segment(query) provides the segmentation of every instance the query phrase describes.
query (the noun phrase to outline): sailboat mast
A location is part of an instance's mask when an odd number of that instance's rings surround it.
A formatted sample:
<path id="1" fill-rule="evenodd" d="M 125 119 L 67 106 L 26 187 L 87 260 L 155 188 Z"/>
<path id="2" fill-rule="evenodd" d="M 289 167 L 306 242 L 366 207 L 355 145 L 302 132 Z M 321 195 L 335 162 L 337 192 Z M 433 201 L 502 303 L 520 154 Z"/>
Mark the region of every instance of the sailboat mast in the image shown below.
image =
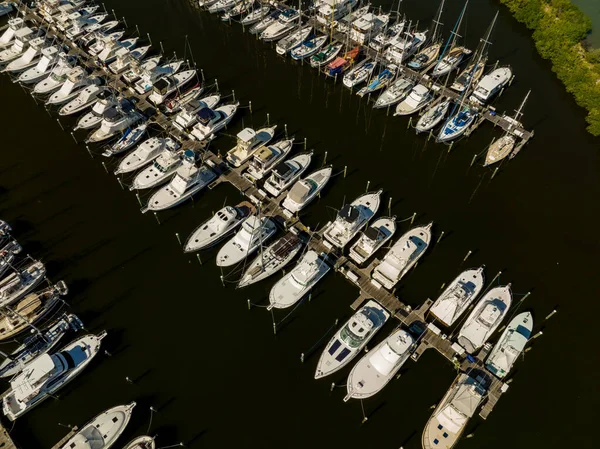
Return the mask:
<path id="1" fill-rule="evenodd" d="M 460 30 L 461 26 L 467 6 L 468 6 L 469 0 L 467 0 L 461 12 L 458 23 L 457 24 L 451 34 L 452 34 L 452 48 L 455 45 L 458 38 L 462 37 L 462 36 L 458 34 Z"/>
<path id="2" fill-rule="evenodd" d="M 529 90 L 519 108 L 516 112 L 515 116 L 515 120 L 519 120 L 521 115 L 523 115 L 522 111 L 526 103 L 531 92 L 531 90 Z"/>
<path id="3" fill-rule="evenodd" d="M 488 28 L 488 29 L 484 38 L 480 40 L 481 46 L 480 58 L 484 56 L 486 53 L 487 47 L 491 44 L 490 37 L 493 30 L 498 16 L 498 12 L 496 12 L 492 22 Z"/>
<path id="4" fill-rule="evenodd" d="M 433 21 L 435 25 L 434 26 L 433 32 L 431 36 L 431 41 L 435 43 L 436 39 L 439 27 L 443 25 L 440 20 L 441 20 L 441 16 L 443 11 L 443 7 L 446 0 L 442 0 L 438 8 L 437 17 Z"/>

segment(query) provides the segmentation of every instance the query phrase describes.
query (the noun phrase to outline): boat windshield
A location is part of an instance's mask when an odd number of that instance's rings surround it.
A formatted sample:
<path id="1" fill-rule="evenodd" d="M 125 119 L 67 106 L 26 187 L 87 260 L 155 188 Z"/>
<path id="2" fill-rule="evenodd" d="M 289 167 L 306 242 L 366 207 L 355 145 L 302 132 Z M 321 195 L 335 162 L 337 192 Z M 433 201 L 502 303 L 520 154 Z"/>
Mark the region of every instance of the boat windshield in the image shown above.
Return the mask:
<path id="1" fill-rule="evenodd" d="M 65 80 L 67 78 L 66 74 L 62 74 L 56 73 L 53 72 L 50 76 L 51 76 L 51 79 L 57 82 L 61 82 Z"/>
<path id="2" fill-rule="evenodd" d="M 357 335 L 353 333 L 350 328 L 350 324 L 347 324 L 340 332 L 340 338 L 347 344 L 352 348 L 356 348 L 360 346 L 364 340 L 364 339 Z"/>

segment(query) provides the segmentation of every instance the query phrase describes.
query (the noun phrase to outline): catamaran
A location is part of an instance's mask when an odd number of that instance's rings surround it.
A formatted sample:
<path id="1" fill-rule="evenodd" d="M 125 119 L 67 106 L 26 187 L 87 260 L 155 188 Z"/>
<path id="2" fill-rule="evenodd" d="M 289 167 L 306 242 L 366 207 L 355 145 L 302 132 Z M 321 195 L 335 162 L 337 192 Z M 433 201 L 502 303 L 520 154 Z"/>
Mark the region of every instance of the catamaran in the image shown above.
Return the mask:
<path id="1" fill-rule="evenodd" d="M 263 178 L 270 173 L 275 165 L 286 157 L 293 147 L 294 137 L 290 139 L 284 139 L 270 145 L 260 147 L 253 156 L 246 172 L 243 175 L 253 182 L 255 182 Z"/>
<path id="2" fill-rule="evenodd" d="M 248 217 L 250 210 L 247 206 L 239 205 L 235 207 L 231 206 L 226 206 L 218 211 L 209 219 L 195 229 L 184 244 L 184 252 L 188 253 L 198 251 L 210 247 L 234 231 Z"/>
<path id="3" fill-rule="evenodd" d="M 333 373 L 343 368 L 355 358 L 382 327 L 388 319 L 390 315 L 387 311 L 374 300 L 370 300 L 349 319 L 335 334 L 327 344 L 321 355 L 316 368 L 315 377 L 316 379 L 324 377 Z"/>
<path id="4" fill-rule="evenodd" d="M 397 228 L 396 221 L 396 216 L 392 217 L 382 217 L 375 220 L 365 231 L 361 232 L 361 235 L 357 242 L 350 247 L 349 256 L 353 261 L 360 265 L 368 260 L 372 256 L 387 242 L 391 239 Z"/>
<path id="5" fill-rule="evenodd" d="M 502 379 L 509 373 L 513 365 L 517 360 L 523 351 L 531 335 L 533 327 L 533 319 L 530 312 L 523 312 L 515 317 L 509 324 L 492 350 L 486 360 L 486 366 L 490 372 Z"/>
<path id="6" fill-rule="evenodd" d="M 146 165 L 158 157 L 164 149 L 169 148 L 172 150 L 179 150 L 180 144 L 170 137 L 152 137 L 141 144 L 127 155 L 120 163 L 115 173 L 116 175 L 124 173 L 128 173 L 136 170 Z"/>
<path id="7" fill-rule="evenodd" d="M 268 143 L 274 136 L 276 125 L 275 126 L 262 128 L 257 131 L 251 128 L 246 128 L 239 132 L 236 137 L 237 141 L 236 145 L 226 153 L 226 161 L 233 167 L 239 167 L 255 155 L 259 148 Z"/>
<path id="8" fill-rule="evenodd" d="M 484 266 L 477 269 L 470 269 L 463 272 L 455 279 L 448 286 L 436 300 L 429 311 L 439 322 L 448 327 L 453 325 L 458 319 L 470 306 L 482 290 L 484 285 Z"/>
<path id="9" fill-rule="evenodd" d="M 328 166 L 318 170 L 310 174 L 305 178 L 296 182 L 292 187 L 288 193 L 281 206 L 291 214 L 295 214 L 299 212 L 311 202 L 321 191 L 330 179 L 332 174 L 332 167 Z"/>
<path id="10" fill-rule="evenodd" d="M 299 178 L 309 166 L 312 158 L 312 151 L 310 152 L 300 154 L 290 159 L 282 161 L 273 168 L 269 177 L 263 185 L 263 188 L 266 192 L 274 197 L 278 197 L 283 192 Z"/>
<path id="11" fill-rule="evenodd" d="M 221 248 L 216 257 L 216 264 L 220 267 L 228 267 L 236 264 L 255 252 L 262 246 L 262 244 L 276 233 L 277 229 L 272 219 L 268 217 L 252 215 L 244 220 L 239 231 Z"/>

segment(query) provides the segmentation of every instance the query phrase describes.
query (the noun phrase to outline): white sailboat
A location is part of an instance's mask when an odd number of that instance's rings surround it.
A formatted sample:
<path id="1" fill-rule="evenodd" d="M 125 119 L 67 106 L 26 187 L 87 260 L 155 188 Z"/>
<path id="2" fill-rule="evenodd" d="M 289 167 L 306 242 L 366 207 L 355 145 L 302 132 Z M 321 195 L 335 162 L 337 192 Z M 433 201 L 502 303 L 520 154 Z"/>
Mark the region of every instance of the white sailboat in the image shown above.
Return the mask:
<path id="1" fill-rule="evenodd" d="M 274 41 L 282 38 L 294 30 L 298 26 L 300 25 L 301 15 L 298 11 L 292 8 L 288 8 L 281 13 L 274 22 L 261 32 L 260 39 L 266 42 Z"/>
<path id="2" fill-rule="evenodd" d="M 411 269 L 424 253 L 429 246 L 431 239 L 431 230 L 432 222 L 426 226 L 419 226 L 410 230 L 402 236 L 390 249 L 385 256 L 382 261 L 373 271 L 372 276 L 373 280 L 382 285 L 387 289 L 392 289 L 403 276 Z"/>
<path id="3" fill-rule="evenodd" d="M 242 18 L 240 22 L 243 26 L 247 26 L 252 25 L 260 21 L 269 14 L 270 10 L 270 6 L 266 5 L 265 5 L 251 9 L 249 13 L 248 13 Z"/>
<path id="4" fill-rule="evenodd" d="M 10 268 L 12 263 L 14 260 L 16 255 L 22 251 L 22 247 L 18 243 L 16 240 L 12 239 L 7 242 L 3 242 L 3 246 L 0 247 L 0 277 Z M 0 236 L 3 236 L 10 232 L 10 227 L 6 228 L 0 227 Z M 0 222 L 0 225 L 4 223 L 6 222 Z"/>
<path id="5" fill-rule="evenodd" d="M 392 217 L 382 217 L 375 220 L 365 231 L 361 232 L 360 238 L 350 247 L 349 256 L 353 261 L 360 265 L 368 260 L 372 256 L 387 242 L 391 239 L 397 228 L 396 221 L 396 216 Z"/>
<path id="6" fill-rule="evenodd" d="M 155 449 L 156 447 L 154 437 L 149 436 L 145 435 L 144 436 L 140 436 L 134 439 L 125 445 L 124 449 Z"/>
<path id="7" fill-rule="evenodd" d="M 524 312 L 513 318 L 492 350 L 486 360 L 486 366 L 490 372 L 502 379 L 509 373 L 513 365 L 517 360 L 523 351 L 531 335 L 533 328 L 533 319 L 530 312 Z"/>
<path id="8" fill-rule="evenodd" d="M 333 373 L 343 368 L 355 358 L 366 346 L 388 319 L 390 315 L 387 311 L 374 300 L 370 300 L 349 319 L 336 333 L 327 344 L 321 355 L 316 368 L 315 377 L 316 379 L 324 377 Z"/>
<path id="9" fill-rule="evenodd" d="M 257 150 L 268 143 L 273 138 L 276 127 L 276 126 L 262 128 L 256 131 L 251 128 L 246 128 L 239 132 L 236 137 L 237 141 L 236 145 L 226 153 L 226 161 L 232 166 L 237 168 L 253 157 Z"/>
<path id="10" fill-rule="evenodd" d="M 309 57 L 316 54 L 319 50 L 325 43 L 328 39 L 328 36 L 317 36 L 311 39 L 303 41 L 300 45 L 290 51 L 291 57 L 296 60 L 301 60 Z"/>
<path id="11" fill-rule="evenodd" d="M 307 39 L 311 32 L 313 28 L 309 25 L 310 26 L 301 27 L 284 38 L 278 41 L 276 47 L 276 52 L 281 55 L 286 55 L 290 51 L 298 46 Z"/>
<path id="12" fill-rule="evenodd" d="M 180 148 L 180 144 L 171 137 L 152 137 L 141 143 L 137 148 L 133 150 L 120 162 L 115 174 L 129 173 L 138 169 L 155 160 L 167 147 L 173 151 Z"/>
<path id="13" fill-rule="evenodd" d="M 406 31 L 398 35 L 389 41 L 388 47 L 384 52 L 384 58 L 390 62 L 400 65 L 419 50 L 423 44 L 427 41 L 427 31 L 422 32 L 414 31 Z"/>
<path id="14" fill-rule="evenodd" d="M 178 112 L 190 103 L 198 100 L 200 96 L 204 91 L 204 84 L 198 83 L 185 91 L 181 91 L 176 94 L 174 98 L 170 99 L 164 106 L 164 113 L 171 114 Z M 220 93 L 201 99 L 207 104 L 209 98 L 218 97 L 217 104 L 220 99 Z M 216 106 L 216 102 L 215 104 L 212 106 Z"/>
<path id="15" fill-rule="evenodd" d="M 297 213 L 309 204 L 320 192 L 325 186 L 330 179 L 332 174 L 332 167 L 328 166 L 318 170 L 310 174 L 305 178 L 296 182 L 292 187 L 288 193 L 281 206 L 292 214 Z"/>
<path id="16" fill-rule="evenodd" d="M 396 104 L 404 99 L 411 91 L 414 86 L 414 83 L 411 79 L 400 76 L 383 92 L 381 94 L 376 101 L 373 107 L 377 109 L 380 108 L 385 108 Z"/>
<path id="17" fill-rule="evenodd" d="M 235 207 L 231 206 L 226 206 L 218 211 L 210 218 L 204 222 L 193 231 L 184 244 L 184 252 L 186 253 L 198 251 L 209 247 L 215 244 L 238 228 L 248 216 L 250 211 L 248 207 L 239 205 Z"/>
<path id="18" fill-rule="evenodd" d="M 259 148 L 253 156 L 247 170 L 243 175 L 253 182 L 255 182 L 263 178 L 270 173 L 274 166 L 288 155 L 293 146 L 294 138 L 281 140 L 270 145 L 264 145 Z"/>
<path id="19" fill-rule="evenodd" d="M 465 104 L 464 97 L 460 104 L 455 106 L 453 110 L 458 111 L 448 119 L 440 130 L 436 138 L 436 142 L 447 142 L 456 139 L 464 134 L 471 126 L 479 115 L 479 111 L 477 109 Z"/>
<path id="20" fill-rule="evenodd" d="M 263 185 L 263 189 L 268 193 L 274 197 L 277 197 L 296 181 L 309 166 L 312 158 L 312 151 L 310 152 L 301 154 L 290 159 L 282 161 L 273 168 L 269 177 Z"/>
<path id="21" fill-rule="evenodd" d="M 373 59 L 367 58 L 357 65 L 354 68 L 344 75 L 343 79 L 343 83 L 347 88 L 352 88 L 368 80 L 371 76 L 377 66 L 377 62 Z"/>
<path id="22" fill-rule="evenodd" d="M 452 104 L 451 100 L 442 100 L 427 110 L 419 119 L 415 127 L 415 131 L 418 133 L 431 131 L 433 129 L 440 123 L 444 120 Z"/>
<path id="23" fill-rule="evenodd" d="M 239 230 L 219 251 L 216 258 L 216 264 L 220 267 L 228 267 L 236 264 L 259 249 L 264 242 L 274 235 L 277 230 L 275 224 L 271 218 L 252 215 L 244 220 Z"/>

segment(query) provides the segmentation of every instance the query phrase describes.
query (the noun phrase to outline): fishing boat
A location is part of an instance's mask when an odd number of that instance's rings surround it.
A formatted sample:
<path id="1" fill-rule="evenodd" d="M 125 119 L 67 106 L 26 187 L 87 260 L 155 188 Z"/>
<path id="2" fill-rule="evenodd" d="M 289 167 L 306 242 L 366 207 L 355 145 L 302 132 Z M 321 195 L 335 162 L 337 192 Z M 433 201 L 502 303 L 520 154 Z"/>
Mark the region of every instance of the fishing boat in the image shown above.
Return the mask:
<path id="1" fill-rule="evenodd" d="M 22 35 L 17 33 L 22 27 L 27 29 L 26 33 L 31 34 L 33 31 L 25 26 L 24 19 L 20 17 L 16 17 L 12 19 L 9 19 L 7 23 L 7 27 L 4 31 L 0 37 L 0 50 L 1 50 L 11 45 L 14 41 L 17 38 Z"/>
<path id="2" fill-rule="evenodd" d="M 502 90 L 510 81 L 512 78 L 512 71 L 510 67 L 506 66 L 507 67 L 501 67 L 494 70 L 490 73 L 484 76 L 475 88 L 471 100 L 476 101 L 482 104 L 486 103 Z"/>
<path id="3" fill-rule="evenodd" d="M 160 70 L 159 65 L 162 58 L 161 56 L 156 56 L 148 58 L 142 62 L 136 61 L 132 62 L 130 67 L 122 76 L 123 81 L 131 85 L 139 81 L 144 76 L 150 78 L 155 74 L 154 76 L 159 76 L 156 72 Z M 173 73 L 173 69 L 169 69 L 169 73 Z"/>
<path id="4" fill-rule="evenodd" d="M 144 58 L 151 48 L 151 46 L 147 46 L 139 47 L 131 51 L 124 51 L 123 54 L 119 55 L 115 61 L 109 64 L 108 68 L 113 74 L 118 75 L 124 72 L 132 66 L 136 61 L 140 61 Z"/>
<path id="5" fill-rule="evenodd" d="M 391 39 L 389 42 L 388 48 L 384 51 L 384 58 L 390 62 L 399 65 L 416 53 L 427 40 L 427 31 L 419 32 L 406 31 Z"/>
<path id="6" fill-rule="evenodd" d="M 244 220 L 239 230 L 219 251 L 216 258 L 216 264 L 220 267 L 228 267 L 236 264 L 252 254 L 256 251 L 271 237 L 276 233 L 277 229 L 272 219 L 268 217 L 252 215 Z"/>
<path id="7" fill-rule="evenodd" d="M 15 32 L 14 37 L 9 43 L 10 46 L 7 46 L 4 50 L 0 51 L 0 64 L 7 64 L 23 55 L 29 47 L 29 42 L 33 37 L 33 29 L 26 27 L 24 27 L 19 29 Z"/>
<path id="8" fill-rule="evenodd" d="M 174 207 L 187 200 L 210 184 L 218 176 L 210 168 L 205 165 L 198 166 L 190 163 L 183 163 L 177 170 L 174 176 L 169 183 L 161 188 L 151 196 L 145 208 L 141 209 L 143 214 L 149 210 L 156 211 L 163 210 Z"/>
<path id="9" fill-rule="evenodd" d="M 380 249 L 385 243 L 391 239 L 397 228 L 396 221 L 396 216 L 392 217 L 382 217 L 375 220 L 366 230 L 362 232 L 357 242 L 350 247 L 349 256 L 353 261 L 360 265 L 364 263 Z"/>
<path id="10" fill-rule="evenodd" d="M 347 381 L 347 394 L 344 399 L 345 402 L 352 398 L 357 399 L 364 399 L 373 396 L 383 389 L 394 377 L 410 356 L 415 347 L 415 342 L 412 336 L 406 331 L 402 329 L 396 329 L 392 334 L 363 356 L 355 365 L 349 375 Z"/>
<path id="11" fill-rule="evenodd" d="M 43 263 L 35 260 L 22 269 L 17 270 L 0 280 L 0 308 L 11 305 L 30 292 L 44 280 L 46 273 L 46 269 Z"/>
<path id="12" fill-rule="evenodd" d="M 292 187 L 288 193 L 281 206 L 288 211 L 291 215 L 298 213 L 312 201 L 321 191 L 330 179 L 332 174 L 332 167 L 328 166 L 318 170 L 310 174 L 305 178 L 296 182 Z"/>
<path id="13" fill-rule="evenodd" d="M 90 84 L 78 93 L 76 97 L 68 103 L 60 108 L 58 112 L 61 116 L 73 115 L 82 112 L 95 104 L 98 99 L 98 95 L 109 88 L 95 84 Z"/>
<path id="14" fill-rule="evenodd" d="M 317 68 L 327 64 L 330 62 L 338 55 L 342 48 L 343 44 L 338 42 L 330 44 L 316 54 L 313 55 L 310 59 L 310 63 L 312 67 Z"/>
<path id="15" fill-rule="evenodd" d="M 409 115 L 419 111 L 433 100 L 432 91 L 420 83 L 413 88 L 403 101 L 397 104 L 394 114 L 394 116 L 398 116 Z"/>
<path id="16" fill-rule="evenodd" d="M 164 108 L 165 113 L 170 114 L 176 113 L 183 109 L 186 105 L 193 101 L 198 100 L 200 96 L 204 91 L 204 86 L 201 84 L 197 84 L 184 92 L 178 92 L 176 96 L 168 101 L 165 105 Z M 220 102 L 220 94 L 217 94 L 213 96 L 219 99 Z M 216 107 L 216 103 L 212 105 Z M 205 103 L 207 102 L 203 100 Z"/>
<path id="17" fill-rule="evenodd" d="M 288 8 L 279 15 L 276 20 L 261 32 L 260 39 L 266 42 L 274 41 L 283 38 L 301 24 L 301 15 L 298 10 L 292 8 Z"/>
<path id="18" fill-rule="evenodd" d="M 144 436 L 140 436 L 134 439 L 125 445 L 124 449 L 155 449 L 156 447 L 154 437 L 149 436 L 145 435 Z"/>
<path id="19" fill-rule="evenodd" d="M 179 143 L 170 137 L 153 137 L 145 141 L 132 151 L 120 162 L 115 174 L 129 173 L 142 167 L 156 159 L 164 149 L 169 148 L 173 150 L 173 151 L 179 149 L 180 145 Z"/>
<path id="20" fill-rule="evenodd" d="M 189 82 L 197 75 L 196 70 L 187 70 L 175 74 L 171 76 L 163 77 L 154 83 L 152 92 L 148 97 L 148 101 L 157 106 L 161 105 L 168 97 L 177 91 L 180 87 Z"/>
<path id="21" fill-rule="evenodd" d="M 445 142 L 453 140 L 463 135 L 472 125 L 479 114 L 478 110 L 462 103 L 462 104 L 458 106 L 458 111 L 447 120 L 441 130 L 440 130 L 436 139 L 437 142 Z M 455 111 L 457 108 L 455 105 Z"/>
<path id="22" fill-rule="evenodd" d="M 312 250 L 308 250 L 297 265 L 274 284 L 270 291 L 269 296 L 270 304 L 267 309 L 284 309 L 292 306 L 299 301 L 329 272 L 330 268 L 326 261 L 326 256 L 324 253 L 320 255 Z"/>
<path id="23" fill-rule="evenodd" d="M 109 34 L 118 26 L 120 22 L 116 20 L 112 20 L 101 24 L 96 24 L 90 27 L 85 34 L 78 38 L 73 44 L 82 48 L 88 48 L 95 44 L 96 41 L 105 37 Z"/>
<path id="24" fill-rule="evenodd" d="M 512 319 L 496 344 L 490 353 L 486 360 L 486 366 L 491 373 L 502 379 L 507 375 L 525 348 L 533 330 L 533 319 L 530 312 L 524 312 Z"/>
<path id="25" fill-rule="evenodd" d="M 378 190 L 380 191 L 367 193 L 360 196 L 351 203 L 344 205 L 337 215 L 335 221 L 327 223 L 323 232 L 324 243 L 334 246 L 338 248 L 343 249 L 347 243 L 359 233 L 362 228 L 366 226 L 376 213 L 380 205 L 382 190 Z"/>
<path id="26" fill-rule="evenodd" d="M 436 65 L 431 73 L 431 76 L 436 77 L 440 77 L 448 74 L 456 69 L 468 56 L 472 54 L 472 51 L 462 46 L 458 46 L 451 49 Z"/>
<path id="27" fill-rule="evenodd" d="M 134 89 L 138 94 L 142 95 L 152 90 L 154 83 L 158 80 L 164 77 L 173 75 L 177 73 L 183 64 L 183 61 L 177 61 L 158 66 L 153 61 L 147 66 L 150 60 L 142 64 L 139 69 L 133 69 L 130 74 L 129 70 L 123 77 L 127 82 L 134 83 Z"/>
<path id="28" fill-rule="evenodd" d="M 116 106 L 119 102 L 119 100 L 112 89 L 105 89 L 97 94 L 95 103 L 94 104 L 90 111 L 79 118 L 73 131 L 80 129 L 89 129 L 98 126 L 101 122 L 105 113 L 110 109 Z"/>
<path id="29" fill-rule="evenodd" d="M 286 55 L 287 53 L 301 44 L 306 40 L 312 31 L 312 26 L 306 26 L 304 27 L 300 27 L 296 30 L 277 42 L 276 48 L 276 52 L 281 55 Z"/>
<path id="30" fill-rule="evenodd" d="M 391 26 L 386 28 L 385 30 L 379 32 L 369 41 L 368 45 L 373 49 L 378 52 L 383 52 L 394 39 L 403 32 L 406 26 L 406 22 L 403 20 L 399 20 Z"/>
<path id="31" fill-rule="evenodd" d="M 301 154 L 290 159 L 282 161 L 274 167 L 269 177 L 264 183 L 263 188 L 265 191 L 274 197 L 278 197 L 282 193 L 297 180 L 308 167 L 310 164 L 312 156 L 312 151 L 310 152 Z"/>
<path id="32" fill-rule="evenodd" d="M 403 77 L 398 77 L 378 98 L 373 107 L 377 109 L 380 108 L 386 108 L 394 105 L 399 102 L 404 100 L 411 91 L 414 86 L 414 83 L 411 79 Z"/>
<path id="33" fill-rule="evenodd" d="M 419 71 L 425 71 L 432 67 L 433 64 L 435 64 L 438 57 L 443 44 L 437 42 L 425 48 L 413 57 L 408 63 L 408 67 L 414 70 Z"/>
<path id="34" fill-rule="evenodd" d="M 367 95 L 385 88 L 391 83 L 396 76 L 398 70 L 398 66 L 391 64 L 383 69 L 376 78 L 371 81 L 366 87 L 364 87 L 357 92 L 357 95 L 361 96 Z"/>
<path id="35" fill-rule="evenodd" d="M 504 286 L 496 287 L 488 291 L 481 299 L 474 308 L 464 323 L 459 332 L 458 337 L 458 342 L 468 353 L 473 354 L 484 345 L 498 327 L 508 312 L 512 302 L 512 297 L 510 285 Z"/>
<path id="36" fill-rule="evenodd" d="M 94 43 L 88 48 L 87 53 L 91 56 L 95 57 L 99 55 L 104 49 L 112 47 L 118 43 L 123 37 L 125 33 L 124 31 L 117 31 L 100 37 L 96 39 Z"/>
<path id="37" fill-rule="evenodd" d="M 62 87 L 67 80 L 69 75 L 73 70 L 76 60 L 74 57 L 70 57 L 63 53 L 61 53 L 59 59 L 51 69 L 48 75 L 36 84 L 33 89 L 33 93 L 40 95 L 45 95 L 53 92 Z"/>
<path id="38" fill-rule="evenodd" d="M 422 449 L 451 449 L 457 444 L 470 419 L 474 414 L 486 395 L 486 388 L 482 382 L 471 377 L 467 374 L 460 374 L 444 397 L 435 409 L 424 429 L 422 436 Z"/>
<path id="39" fill-rule="evenodd" d="M 244 220 L 248 217 L 250 210 L 247 206 L 239 205 L 235 207 L 231 206 L 226 206 L 218 211 L 210 218 L 204 222 L 193 231 L 187 240 L 184 245 L 184 252 L 186 253 L 198 251 L 209 247 L 215 244 L 238 228 Z"/>
<path id="40" fill-rule="evenodd" d="M 263 280 L 279 271 L 289 264 L 300 251 L 304 245 L 294 228 L 293 229 L 260 252 L 260 254 L 253 260 L 245 271 L 238 283 L 237 288 L 241 288 Z"/>
<path id="41" fill-rule="evenodd" d="M 145 134 L 148 127 L 148 123 L 142 123 L 134 128 L 126 130 L 121 138 L 108 149 L 103 152 L 103 156 L 108 157 L 115 155 L 120 154 L 130 149 L 134 146 L 138 144 Z"/>
<path id="42" fill-rule="evenodd" d="M 217 106 L 221 98 L 220 94 L 216 94 L 200 99 L 195 99 L 191 100 L 184 105 L 179 113 L 177 114 L 172 122 L 175 127 L 176 128 L 183 132 L 187 132 L 198 122 L 199 116 L 199 112 L 203 109 L 207 108 L 212 110 Z"/>
<path id="43" fill-rule="evenodd" d="M 15 258 L 15 256 L 21 252 L 22 248 L 15 239 L 10 239 L 7 243 L 5 240 L 0 248 L 0 279 L 4 274 L 10 267 Z M 0 236 L 5 236 L 10 231 L 10 227 L 0 229 Z"/>
<path id="44" fill-rule="evenodd" d="M 188 135 L 191 138 L 201 141 L 214 139 L 216 133 L 228 124 L 233 118 L 239 107 L 239 102 L 220 106 L 216 109 L 206 108 L 201 109 L 198 113 L 198 121 L 194 126 L 192 130 Z"/>
<path id="45" fill-rule="evenodd" d="M 470 269 L 463 272 L 453 280 L 443 292 L 436 300 L 429 311 L 429 313 L 445 326 L 449 327 L 453 325 L 458 319 L 470 306 L 482 290 L 484 285 L 484 266 L 477 269 Z"/>
<path id="46" fill-rule="evenodd" d="M 270 173 L 274 166 L 286 157 L 293 147 L 294 137 L 290 139 L 284 139 L 270 145 L 262 146 L 254 153 L 247 170 L 244 174 L 244 176 L 253 182 L 255 182 L 263 178 Z"/>
<path id="47" fill-rule="evenodd" d="M 72 314 L 64 314 L 45 329 L 41 331 L 37 331 L 25 339 L 22 344 L 15 349 L 0 365 L 0 377 L 11 377 L 22 372 L 25 366 L 31 361 L 40 355 L 45 354 L 53 350 L 69 332 L 75 332 L 84 328 L 83 324 L 77 316 Z"/>
<path id="48" fill-rule="evenodd" d="M 451 100 L 442 100 L 427 110 L 419 119 L 415 127 L 415 131 L 418 133 L 425 132 L 429 132 L 445 119 L 452 104 Z"/>
<path id="49" fill-rule="evenodd" d="M 82 67 L 77 66 L 71 69 L 67 75 L 67 79 L 63 82 L 60 88 L 49 97 L 45 104 L 48 105 L 61 105 L 75 98 L 83 90 L 88 86 L 100 84 L 100 78 L 96 77 L 89 77 Z"/>
<path id="50" fill-rule="evenodd" d="M 342 57 L 338 56 L 330 63 L 326 66 L 325 74 L 332 77 L 343 74 L 354 64 L 360 52 L 360 47 L 356 46 L 344 54 Z"/>
<path id="51" fill-rule="evenodd" d="M 247 26 L 252 25 L 260 21 L 268 15 L 270 11 L 270 7 L 267 5 L 254 8 L 247 14 L 242 18 L 240 22 L 243 26 Z"/>
<path id="52" fill-rule="evenodd" d="M 393 288 L 398 282 L 416 263 L 422 256 L 429 246 L 431 238 L 431 229 L 432 223 L 425 226 L 420 226 L 413 228 L 400 237 L 396 243 L 392 246 L 383 259 L 380 264 L 376 266 L 372 273 L 372 279 L 389 290 Z"/>
<path id="53" fill-rule="evenodd" d="M 105 112 L 99 128 L 91 133 L 85 140 L 86 143 L 97 143 L 105 141 L 128 129 L 144 119 L 144 116 L 136 110 L 133 104 L 127 99 L 121 99 L 119 104 Z"/>
<path id="54" fill-rule="evenodd" d="M 87 32 L 93 27 L 103 22 L 108 16 L 108 14 L 99 14 L 89 17 L 82 18 L 75 22 L 70 28 L 66 30 L 65 34 L 67 38 L 71 41 L 75 40 L 80 36 Z"/>
<path id="55" fill-rule="evenodd" d="M 17 77 L 15 81 L 25 84 L 30 84 L 38 81 L 49 74 L 55 64 L 61 56 L 58 48 L 54 46 L 49 46 L 41 50 L 41 57 L 35 66 L 26 70 Z M 63 52 L 62 56 L 66 56 Z"/>
<path id="56" fill-rule="evenodd" d="M 364 82 L 369 79 L 377 66 L 377 62 L 371 58 L 367 58 L 356 66 L 350 71 L 344 75 L 343 79 L 343 83 L 347 88 L 352 88 Z"/>
<path id="57" fill-rule="evenodd" d="M 42 51 L 47 45 L 46 37 L 37 37 L 29 41 L 29 46 L 25 52 L 21 56 L 16 59 L 12 60 L 9 64 L 4 67 L 3 72 L 18 73 L 33 67 L 38 63 L 42 56 Z"/>
<path id="58" fill-rule="evenodd" d="M 185 163 L 195 164 L 196 160 L 196 154 L 193 150 L 180 151 L 179 147 L 167 146 L 160 153 L 149 166 L 142 170 L 135 176 L 133 181 L 130 186 L 130 190 L 139 190 L 152 188 L 169 181 L 176 173 L 179 168 Z"/>
<path id="59" fill-rule="evenodd" d="M 59 281 L 58 283 L 39 292 L 29 294 L 15 304 L 4 309 L 3 314 L 0 318 L 0 341 L 13 339 L 21 333 L 37 323 L 56 307 L 60 301 L 60 296 L 64 296 L 69 291 L 63 281 Z"/>
<path id="60" fill-rule="evenodd" d="M 95 449 L 109 449 L 116 441 L 126 428 L 130 420 L 132 412 L 136 404 L 134 401 L 129 404 L 117 406 L 105 411 L 86 424 L 62 445 L 57 449 L 89 449 L 85 446 Z M 93 442 L 94 446 L 92 446 L 87 442 Z"/>
<path id="61" fill-rule="evenodd" d="M 79 374 L 91 361 L 97 354 L 100 348 L 101 341 L 107 333 L 103 332 L 98 335 L 86 335 L 63 347 L 60 351 L 53 354 L 43 354 L 37 357 L 28 364 L 21 373 L 15 376 L 10 383 L 10 389 L 3 394 L 2 401 L 3 414 L 12 422 L 57 392 Z"/>
<path id="62" fill-rule="evenodd" d="M 291 57 L 296 60 L 301 60 L 309 57 L 316 54 L 319 50 L 325 43 L 328 39 L 328 36 L 317 36 L 311 39 L 303 41 L 300 45 L 290 51 Z"/>
<path id="63" fill-rule="evenodd" d="M 236 137 L 237 141 L 236 145 L 226 153 L 226 161 L 233 167 L 239 167 L 255 155 L 258 149 L 267 144 L 274 136 L 276 125 L 275 126 L 262 128 L 257 131 L 251 128 L 246 128 L 239 132 Z"/>
<path id="64" fill-rule="evenodd" d="M 324 377 L 340 370 L 353 360 L 366 346 L 388 319 L 390 315 L 387 311 L 374 300 L 370 300 L 349 319 L 335 334 L 328 343 L 323 351 L 317 364 L 315 375 L 316 379 Z"/>
<path id="65" fill-rule="evenodd" d="M 276 22 L 282 12 L 281 9 L 275 9 L 272 13 L 262 19 L 253 25 L 248 31 L 252 34 L 260 34 L 271 25 Z"/>

